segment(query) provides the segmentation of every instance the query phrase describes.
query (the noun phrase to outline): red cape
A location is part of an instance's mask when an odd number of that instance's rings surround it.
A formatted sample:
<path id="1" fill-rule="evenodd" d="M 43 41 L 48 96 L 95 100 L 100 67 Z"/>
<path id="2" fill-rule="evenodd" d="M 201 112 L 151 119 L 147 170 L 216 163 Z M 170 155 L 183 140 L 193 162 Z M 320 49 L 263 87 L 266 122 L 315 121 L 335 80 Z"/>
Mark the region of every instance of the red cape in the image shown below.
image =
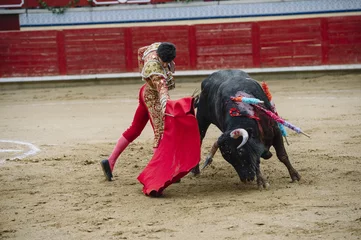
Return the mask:
<path id="1" fill-rule="evenodd" d="M 162 139 L 158 148 L 149 163 L 137 178 L 144 186 L 143 189 L 144 194 L 149 195 L 153 190 L 160 194 L 161 194 L 164 189 L 173 183 L 177 181 L 190 172 L 200 161 L 200 137 L 197 120 L 196 121 L 193 105 L 193 98 L 190 97 L 177 100 L 167 100 L 166 113 L 174 116 L 165 115 L 164 132 Z"/>

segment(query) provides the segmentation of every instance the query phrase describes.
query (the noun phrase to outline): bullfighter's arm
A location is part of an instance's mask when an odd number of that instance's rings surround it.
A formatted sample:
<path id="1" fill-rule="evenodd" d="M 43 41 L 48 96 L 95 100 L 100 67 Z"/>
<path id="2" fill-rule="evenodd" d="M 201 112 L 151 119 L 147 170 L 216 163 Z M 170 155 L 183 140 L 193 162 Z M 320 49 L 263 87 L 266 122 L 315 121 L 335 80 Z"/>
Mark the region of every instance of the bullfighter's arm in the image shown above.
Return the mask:
<path id="1" fill-rule="evenodd" d="M 162 113 L 164 114 L 165 112 L 166 103 L 169 98 L 168 87 L 166 82 L 167 76 L 162 66 L 159 61 L 155 60 L 148 60 L 144 65 L 144 66 L 141 73 L 142 76 L 153 89 L 157 90 L 159 96 Z"/>
<path id="2" fill-rule="evenodd" d="M 159 75 L 152 75 L 151 78 L 152 83 L 155 87 L 157 90 L 159 94 L 159 97 L 162 111 L 163 115 L 165 113 L 166 103 L 169 98 L 168 88 L 166 84 L 166 81 L 163 76 Z"/>
<path id="3" fill-rule="evenodd" d="M 148 47 L 149 46 L 144 46 L 146 47 L 142 47 L 138 49 L 138 64 L 140 72 L 141 72 L 144 66 L 144 64 L 143 55 L 145 51 Z"/>

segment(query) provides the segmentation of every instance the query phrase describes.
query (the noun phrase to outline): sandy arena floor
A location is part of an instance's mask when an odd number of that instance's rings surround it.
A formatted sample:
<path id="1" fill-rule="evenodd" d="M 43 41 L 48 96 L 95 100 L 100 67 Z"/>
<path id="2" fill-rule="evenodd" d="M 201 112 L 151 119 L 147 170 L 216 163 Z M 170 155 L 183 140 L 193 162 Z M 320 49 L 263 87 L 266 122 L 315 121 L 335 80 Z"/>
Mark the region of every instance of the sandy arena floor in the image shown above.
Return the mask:
<path id="1" fill-rule="evenodd" d="M 286 167 L 275 157 L 261 162 L 261 168 L 271 185 L 269 190 L 258 191 L 256 183 L 242 184 L 232 167 L 217 152 L 213 165 L 197 177 L 185 176 L 180 184 L 175 184 L 166 189 L 164 198 L 150 198 L 142 195 L 142 187 L 136 178 L 151 157 L 152 130 L 149 124 L 141 136 L 125 150 L 119 159 L 114 172 L 116 180 L 106 183 L 98 162 L 109 155 L 117 139 L 130 123 L 137 104 L 137 93 L 141 83 L 125 85 L 13 90 L 0 91 L 0 213 L 0 239 L 85 239 L 180 239 L 346 239 L 361 239 L 361 233 L 361 74 L 327 75 L 315 78 L 267 81 L 280 115 L 312 136 L 311 138 L 288 131 L 290 145 L 286 147 L 293 165 L 303 177 L 299 183 L 291 183 Z M 190 95 L 201 83 L 178 83 L 177 89 L 171 93 L 171 98 L 175 99 Z M 219 134 L 218 129 L 210 128 L 202 147 L 203 158 Z M 21 159 L 15 159 L 36 148 L 41 151 Z"/>

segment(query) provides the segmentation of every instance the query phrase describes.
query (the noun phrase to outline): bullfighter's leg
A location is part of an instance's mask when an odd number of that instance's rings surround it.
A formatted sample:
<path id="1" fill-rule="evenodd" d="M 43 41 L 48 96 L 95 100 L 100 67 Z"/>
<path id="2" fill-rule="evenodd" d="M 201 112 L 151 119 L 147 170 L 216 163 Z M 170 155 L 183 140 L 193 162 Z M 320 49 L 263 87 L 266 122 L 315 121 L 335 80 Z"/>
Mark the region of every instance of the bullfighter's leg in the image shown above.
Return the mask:
<path id="1" fill-rule="evenodd" d="M 284 144 L 281 133 L 280 131 L 277 131 L 275 135 L 273 143 L 273 147 L 275 148 L 276 154 L 279 160 L 283 163 L 284 163 L 288 170 L 293 183 L 296 179 L 298 182 L 301 178 L 301 177 L 298 173 L 293 167 L 289 160 L 288 155 L 285 149 Z"/>

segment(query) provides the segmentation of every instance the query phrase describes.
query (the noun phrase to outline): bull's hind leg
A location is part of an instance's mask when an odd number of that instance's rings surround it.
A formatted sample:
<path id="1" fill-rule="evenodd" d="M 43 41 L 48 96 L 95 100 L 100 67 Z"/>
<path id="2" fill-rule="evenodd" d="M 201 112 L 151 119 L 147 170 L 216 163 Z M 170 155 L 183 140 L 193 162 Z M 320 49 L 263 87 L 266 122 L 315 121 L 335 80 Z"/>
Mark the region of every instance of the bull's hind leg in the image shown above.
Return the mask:
<path id="1" fill-rule="evenodd" d="M 280 130 L 279 132 L 278 130 L 274 138 L 273 145 L 275 149 L 278 159 L 283 163 L 284 163 L 288 170 L 293 183 L 296 179 L 298 182 L 301 178 L 301 177 L 298 173 L 293 167 L 289 160 L 288 155 L 285 149 L 284 144 Z"/>

